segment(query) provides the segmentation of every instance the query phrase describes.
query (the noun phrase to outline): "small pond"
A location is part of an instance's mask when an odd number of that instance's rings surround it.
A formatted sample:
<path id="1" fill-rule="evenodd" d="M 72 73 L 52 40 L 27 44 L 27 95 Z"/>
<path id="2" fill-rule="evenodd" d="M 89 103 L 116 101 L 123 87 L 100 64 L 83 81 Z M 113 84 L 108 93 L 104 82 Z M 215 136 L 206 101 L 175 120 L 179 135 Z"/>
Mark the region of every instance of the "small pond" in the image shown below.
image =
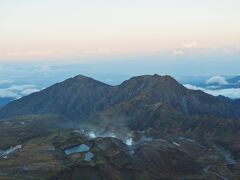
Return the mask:
<path id="1" fill-rule="evenodd" d="M 85 155 L 84 160 L 87 161 L 91 161 L 94 156 L 95 155 L 91 152 L 87 152 Z"/>
<path id="2" fill-rule="evenodd" d="M 89 146 L 85 144 L 81 144 L 81 145 L 76 146 L 65 149 L 65 151 L 64 151 L 66 155 L 70 155 L 76 153 L 84 153 L 85 157 L 84 155 L 84 160 L 87 161 L 91 161 L 94 156 L 94 154 L 90 151 L 90 147 Z"/>
<path id="3" fill-rule="evenodd" d="M 66 155 L 70 155 L 74 153 L 77 153 L 86 152 L 90 150 L 90 147 L 89 146 L 85 144 L 81 144 L 81 145 L 76 146 L 65 149 L 65 151 L 64 151 Z"/>

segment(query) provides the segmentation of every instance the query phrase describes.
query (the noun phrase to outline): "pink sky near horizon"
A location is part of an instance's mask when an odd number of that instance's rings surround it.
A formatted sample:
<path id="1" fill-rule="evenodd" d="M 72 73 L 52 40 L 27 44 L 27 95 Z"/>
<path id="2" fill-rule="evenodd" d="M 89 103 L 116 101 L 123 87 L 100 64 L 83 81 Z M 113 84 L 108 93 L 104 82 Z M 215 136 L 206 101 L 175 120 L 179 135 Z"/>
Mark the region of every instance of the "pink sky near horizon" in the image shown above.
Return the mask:
<path id="1" fill-rule="evenodd" d="M 194 0 L 184 0 L 180 1 L 174 0 L 165 1 L 161 0 L 134 0 L 130 1 L 124 0 L 120 1 L 110 0 L 101 1 L 95 0 L 88 1 L 66 0 L 54 0 L 50 1 L 46 0 L 38 1 L 25 0 L 21 1 L 13 0 L 2 0 L 0 4 L 0 62 L 29 60 L 38 59 L 63 59 L 94 57 L 116 57 L 136 55 L 166 54 L 170 56 L 183 56 L 189 54 L 197 54 L 213 52 L 222 52 L 226 54 L 240 54 L 240 1 L 234 0 L 204 0 L 200 1 Z"/>

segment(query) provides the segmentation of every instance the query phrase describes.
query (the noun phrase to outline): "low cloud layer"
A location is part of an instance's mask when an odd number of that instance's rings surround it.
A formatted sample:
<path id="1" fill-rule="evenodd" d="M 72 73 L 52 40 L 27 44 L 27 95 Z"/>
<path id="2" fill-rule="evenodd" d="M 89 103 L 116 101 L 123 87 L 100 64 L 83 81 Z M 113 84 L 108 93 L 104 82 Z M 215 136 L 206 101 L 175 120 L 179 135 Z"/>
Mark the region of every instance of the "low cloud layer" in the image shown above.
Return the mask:
<path id="1" fill-rule="evenodd" d="M 212 77 L 206 81 L 206 84 L 209 85 L 213 84 L 222 85 L 228 85 L 228 83 L 226 79 L 222 76 L 214 76 Z"/>
<path id="2" fill-rule="evenodd" d="M 240 99 L 240 88 L 230 88 L 224 89 L 212 90 L 200 87 L 195 86 L 190 84 L 185 84 L 184 86 L 189 89 L 196 90 L 200 90 L 206 93 L 210 94 L 214 96 L 218 96 L 220 95 L 234 99 Z"/>
<path id="3" fill-rule="evenodd" d="M 0 85 L 10 84 L 14 82 L 12 80 L 0 79 Z"/>
<path id="4" fill-rule="evenodd" d="M 1 88 L 0 91 L 0 98 L 4 98 L 9 97 L 17 99 L 22 97 L 39 91 L 39 89 L 37 89 L 35 85 L 13 85 L 7 88 Z"/>

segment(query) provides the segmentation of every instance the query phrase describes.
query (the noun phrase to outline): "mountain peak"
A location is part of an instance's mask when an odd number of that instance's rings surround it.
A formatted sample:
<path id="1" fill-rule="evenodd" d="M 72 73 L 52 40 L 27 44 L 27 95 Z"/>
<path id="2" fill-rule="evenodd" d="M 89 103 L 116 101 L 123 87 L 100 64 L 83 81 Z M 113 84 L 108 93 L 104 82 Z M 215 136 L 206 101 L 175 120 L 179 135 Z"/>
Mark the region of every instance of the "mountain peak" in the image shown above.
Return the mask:
<path id="1" fill-rule="evenodd" d="M 172 76 L 168 75 L 165 75 L 160 77 L 163 79 L 166 80 L 172 80 L 176 81 Z"/>
<path id="2" fill-rule="evenodd" d="M 70 78 L 71 80 L 78 81 L 85 81 L 83 82 L 88 81 L 96 81 L 94 82 L 98 81 L 94 79 L 93 78 L 82 75 L 78 75 L 72 78 Z M 68 78 L 67 80 L 69 80 Z"/>
<path id="3" fill-rule="evenodd" d="M 158 74 L 153 74 L 155 75 L 145 75 L 133 77 L 132 79 L 136 79 L 149 80 L 163 80 L 167 81 L 168 80 L 177 82 L 172 76 L 168 75 L 164 75 L 162 76 Z"/>
<path id="4" fill-rule="evenodd" d="M 81 75 L 78 75 L 72 78 L 75 79 L 79 80 L 86 79 L 91 79 L 93 78 L 89 77 L 79 74 Z"/>
<path id="5" fill-rule="evenodd" d="M 75 84 L 80 85 L 78 86 L 83 86 L 91 84 L 93 85 L 106 86 L 111 86 L 109 85 L 99 81 L 87 76 L 82 75 L 78 75 L 76 76 L 71 78 L 64 81 L 66 83 L 70 85 Z"/>
<path id="6" fill-rule="evenodd" d="M 182 87 L 183 89 L 183 86 L 179 83 L 172 77 L 168 75 L 161 76 L 157 74 L 153 74 L 155 75 L 146 75 L 138 76 L 131 78 L 128 80 L 124 81 L 121 85 L 122 86 L 131 86 L 137 88 L 142 87 L 146 88 L 147 87 L 154 87 L 160 85 L 160 86 L 164 86 L 171 87 L 169 86 L 176 87 Z"/>

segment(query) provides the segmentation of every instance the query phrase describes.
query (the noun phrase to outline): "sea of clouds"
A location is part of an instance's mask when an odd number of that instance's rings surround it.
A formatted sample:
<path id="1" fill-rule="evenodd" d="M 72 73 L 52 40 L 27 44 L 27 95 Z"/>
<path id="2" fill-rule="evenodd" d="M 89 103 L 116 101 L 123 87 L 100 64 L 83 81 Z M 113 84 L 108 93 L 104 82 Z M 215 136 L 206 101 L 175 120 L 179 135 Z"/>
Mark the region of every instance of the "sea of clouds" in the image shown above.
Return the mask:
<path id="1" fill-rule="evenodd" d="M 226 85 L 230 85 L 230 84 L 225 77 L 221 76 L 217 75 L 219 76 L 213 76 L 206 80 L 205 87 L 201 87 L 191 84 L 184 84 L 185 87 L 189 89 L 196 90 L 200 90 L 206 93 L 210 94 L 214 96 L 218 96 L 220 95 L 231 98 L 232 99 L 240 99 L 240 88 L 226 88 Z M 240 82 L 238 81 L 239 85 L 238 87 L 240 87 Z"/>
<path id="2" fill-rule="evenodd" d="M 21 98 L 22 97 L 39 91 L 39 89 L 37 89 L 36 85 L 11 85 L 10 87 L 4 88 L 0 88 L 0 98 L 4 98 L 9 97 L 15 99 Z"/>
<path id="3" fill-rule="evenodd" d="M 185 84 L 184 86 L 189 89 L 196 90 L 200 90 L 206 93 L 210 94 L 214 96 L 218 96 L 220 95 L 234 99 L 239 99 L 240 97 L 240 88 L 235 88 L 219 89 L 216 90 L 204 88 L 195 86 L 190 84 Z"/>

